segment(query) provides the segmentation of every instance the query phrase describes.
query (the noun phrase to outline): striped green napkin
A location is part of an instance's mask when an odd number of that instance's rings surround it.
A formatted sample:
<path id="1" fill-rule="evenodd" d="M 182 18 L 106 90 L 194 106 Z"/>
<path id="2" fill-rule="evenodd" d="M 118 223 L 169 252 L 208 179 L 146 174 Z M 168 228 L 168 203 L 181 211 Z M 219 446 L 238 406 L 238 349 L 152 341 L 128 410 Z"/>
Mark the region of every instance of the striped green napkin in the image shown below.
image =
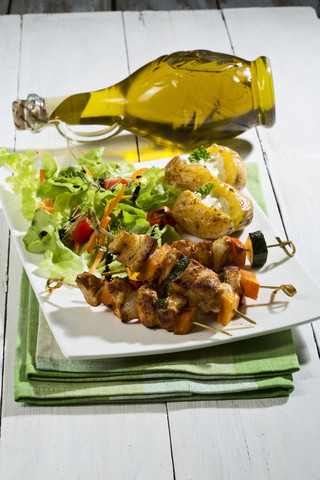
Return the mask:
<path id="1" fill-rule="evenodd" d="M 84 360 L 72 360 L 63 356 L 39 307 L 38 303 L 25 273 L 23 273 L 21 287 L 20 315 L 17 336 L 15 367 L 15 384 L 14 393 L 16 401 L 41 404 L 65 404 L 107 402 L 139 402 L 217 399 L 263 398 L 289 395 L 294 388 L 292 374 L 299 370 L 299 366 L 290 330 L 215 347 L 170 354 L 110 359 Z M 256 164 L 247 164 L 249 189 L 266 213 L 266 210 Z"/>

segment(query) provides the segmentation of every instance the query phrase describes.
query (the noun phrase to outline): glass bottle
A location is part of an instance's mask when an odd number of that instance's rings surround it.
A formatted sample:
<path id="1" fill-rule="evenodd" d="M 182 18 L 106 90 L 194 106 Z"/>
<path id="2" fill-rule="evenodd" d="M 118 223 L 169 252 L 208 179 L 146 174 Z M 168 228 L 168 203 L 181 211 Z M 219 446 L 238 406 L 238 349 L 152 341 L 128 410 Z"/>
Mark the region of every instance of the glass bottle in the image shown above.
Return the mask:
<path id="1" fill-rule="evenodd" d="M 201 145 L 207 145 L 215 141 L 236 136 L 257 125 L 271 127 L 275 121 L 275 106 L 272 74 L 269 60 L 262 56 L 253 61 L 249 61 L 229 55 L 202 50 L 195 50 L 165 55 L 145 65 L 125 79 L 115 85 L 96 91 L 65 96 L 42 98 L 35 94 L 30 94 L 26 100 L 16 100 L 13 104 L 13 114 L 16 128 L 38 131 L 47 125 L 55 124 L 63 135 L 68 135 L 61 125 L 103 125 L 109 127 L 95 134 L 101 138 L 107 138 L 115 135 L 124 129 L 158 144 L 189 150 Z M 75 139 L 80 139 L 80 134 L 74 131 Z M 91 133 L 87 133 L 84 140 L 90 140 Z"/>

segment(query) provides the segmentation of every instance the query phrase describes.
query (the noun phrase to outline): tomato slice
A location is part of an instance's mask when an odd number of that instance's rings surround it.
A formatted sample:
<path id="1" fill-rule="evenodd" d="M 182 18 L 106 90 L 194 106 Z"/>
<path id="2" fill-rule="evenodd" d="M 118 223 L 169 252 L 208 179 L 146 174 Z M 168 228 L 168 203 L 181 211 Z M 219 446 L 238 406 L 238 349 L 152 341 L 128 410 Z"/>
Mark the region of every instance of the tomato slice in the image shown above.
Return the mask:
<path id="1" fill-rule="evenodd" d="M 129 183 L 126 179 L 120 178 L 116 178 L 112 179 L 112 178 L 110 179 L 104 179 L 103 181 L 104 189 L 109 190 L 113 190 L 116 186 L 120 184 L 124 185 L 128 185 Z"/>
<path id="2" fill-rule="evenodd" d="M 82 243 L 86 243 L 89 239 L 93 231 L 88 222 L 87 217 L 84 217 L 78 224 L 74 229 L 70 235 L 70 239 L 76 242 Z"/>
<path id="3" fill-rule="evenodd" d="M 164 206 L 154 210 L 153 211 L 148 213 L 146 218 L 148 222 L 149 222 L 151 226 L 157 224 L 162 228 L 167 225 L 174 226 L 175 226 L 176 222 L 174 219 L 170 210 L 168 207 Z"/>

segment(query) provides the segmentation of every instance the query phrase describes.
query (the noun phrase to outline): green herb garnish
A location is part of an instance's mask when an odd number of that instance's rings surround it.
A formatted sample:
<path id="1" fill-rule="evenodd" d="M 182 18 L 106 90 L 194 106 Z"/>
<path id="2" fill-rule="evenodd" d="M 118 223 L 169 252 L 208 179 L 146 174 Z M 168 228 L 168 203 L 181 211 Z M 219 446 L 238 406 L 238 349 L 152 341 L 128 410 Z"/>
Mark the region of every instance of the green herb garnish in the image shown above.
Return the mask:
<path id="1" fill-rule="evenodd" d="M 196 189 L 195 193 L 199 193 L 202 197 L 203 198 L 204 198 L 210 194 L 211 190 L 215 187 L 214 183 L 208 183 L 204 185 L 203 185 L 197 189 Z"/>
<path id="2" fill-rule="evenodd" d="M 208 160 L 210 159 L 210 155 L 207 150 L 206 147 L 202 146 L 198 148 L 197 148 L 191 153 L 189 157 L 189 161 L 192 163 L 197 163 L 201 160 Z"/>

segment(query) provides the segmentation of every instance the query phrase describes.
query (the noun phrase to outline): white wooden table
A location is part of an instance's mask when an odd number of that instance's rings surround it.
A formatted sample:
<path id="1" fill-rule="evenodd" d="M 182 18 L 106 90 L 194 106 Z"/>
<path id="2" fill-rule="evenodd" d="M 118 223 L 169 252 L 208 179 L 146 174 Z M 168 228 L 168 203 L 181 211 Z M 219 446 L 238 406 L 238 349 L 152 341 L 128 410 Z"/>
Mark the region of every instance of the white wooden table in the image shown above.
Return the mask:
<path id="1" fill-rule="evenodd" d="M 98 89 L 117 82 L 141 65 L 163 53 L 200 48 L 230 53 L 249 59 L 266 54 L 271 60 L 276 91 L 277 121 L 274 128 L 251 130 L 232 143 L 245 159 L 259 162 L 270 218 L 281 237 L 286 235 L 296 243 L 298 257 L 319 284 L 320 280 L 319 240 L 320 236 L 319 205 L 320 150 L 319 145 L 320 21 L 313 8 L 264 8 L 189 11 L 76 13 L 72 14 L 8 16 L 0 16 L 0 54 L 1 76 L 0 101 L 0 146 L 20 150 L 27 148 L 52 149 L 61 154 L 66 144 L 52 128 L 38 135 L 15 131 L 11 118 L 11 101 L 32 92 L 48 96 Z M 319 360 L 320 330 L 319 322 L 294 329 L 294 336 L 302 371 L 294 375 L 296 389 L 289 398 L 248 401 L 214 401 L 125 405 L 104 405 L 65 407 L 40 407 L 13 403 L 14 348 L 18 314 L 21 264 L 7 227 L 1 210 L 0 269 L 0 308 L 2 361 L 0 479 L 153 479 L 157 480 L 268 479 L 312 480 L 320 478 L 320 364 Z M 135 155 L 136 141 L 130 138 L 124 147 Z M 110 143 L 110 156 L 118 156 L 117 144 Z"/>

